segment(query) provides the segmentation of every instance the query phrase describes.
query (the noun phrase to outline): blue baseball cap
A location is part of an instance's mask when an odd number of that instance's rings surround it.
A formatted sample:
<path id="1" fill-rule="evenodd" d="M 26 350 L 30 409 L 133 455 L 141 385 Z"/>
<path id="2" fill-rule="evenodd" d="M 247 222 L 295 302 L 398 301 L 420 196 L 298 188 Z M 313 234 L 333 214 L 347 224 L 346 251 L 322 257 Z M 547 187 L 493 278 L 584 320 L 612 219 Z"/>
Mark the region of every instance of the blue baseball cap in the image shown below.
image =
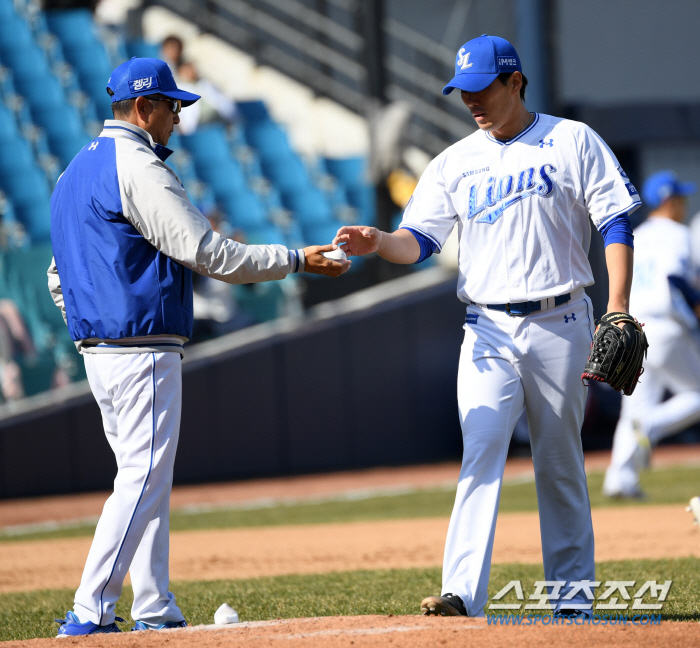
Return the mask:
<path id="1" fill-rule="evenodd" d="M 112 103 L 141 96 L 157 94 L 180 100 L 183 107 L 188 106 L 200 99 L 199 95 L 178 89 L 169 66 L 162 60 L 150 58 L 139 58 L 135 57 L 117 67 L 110 76 L 107 87 L 110 92 Z"/>
<path id="2" fill-rule="evenodd" d="M 649 207 L 653 208 L 657 207 L 666 200 L 674 196 L 687 196 L 693 194 L 697 191 L 697 187 L 695 183 L 691 182 L 680 182 L 675 172 L 668 170 L 663 170 L 653 174 L 645 181 L 642 192 L 643 198 L 645 202 Z"/>
<path id="3" fill-rule="evenodd" d="M 471 92 L 478 92 L 488 87 L 501 73 L 506 72 L 522 71 L 521 63 L 518 55 L 511 43 L 502 38 L 485 34 L 464 44 L 459 50 L 456 57 L 455 76 L 442 91 L 444 95 L 450 94 L 454 88 Z"/>

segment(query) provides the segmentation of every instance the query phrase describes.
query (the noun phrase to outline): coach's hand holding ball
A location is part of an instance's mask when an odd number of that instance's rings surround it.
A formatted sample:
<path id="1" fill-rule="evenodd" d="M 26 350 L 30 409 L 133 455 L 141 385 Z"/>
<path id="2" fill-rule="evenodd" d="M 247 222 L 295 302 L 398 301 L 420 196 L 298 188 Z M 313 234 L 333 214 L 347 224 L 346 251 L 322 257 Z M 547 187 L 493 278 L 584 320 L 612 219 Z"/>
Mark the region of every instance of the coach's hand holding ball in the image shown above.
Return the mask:
<path id="1" fill-rule="evenodd" d="M 313 274 L 319 274 L 336 277 L 347 271 L 350 267 L 352 262 L 348 260 L 343 250 L 338 248 L 334 243 L 322 246 L 311 246 L 304 248 L 305 262 L 304 271 Z"/>

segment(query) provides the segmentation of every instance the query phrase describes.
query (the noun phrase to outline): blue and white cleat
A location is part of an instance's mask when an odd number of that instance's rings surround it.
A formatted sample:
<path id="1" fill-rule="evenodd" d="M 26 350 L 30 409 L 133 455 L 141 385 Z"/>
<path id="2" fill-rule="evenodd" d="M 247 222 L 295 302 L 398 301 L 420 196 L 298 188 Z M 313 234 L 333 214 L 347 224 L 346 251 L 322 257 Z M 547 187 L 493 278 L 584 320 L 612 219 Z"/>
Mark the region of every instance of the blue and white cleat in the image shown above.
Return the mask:
<path id="1" fill-rule="evenodd" d="M 187 627 L 187 622 L 184 620 L 180 621 L 173 621 L 160 624 L 156 624 L 148 623 L 141 621 L 136 621 L 135 625 L 130 631 L 141 631 L 154 630 L 171 629 L 183 627 Z"/>
<path id="2" fill-rule="evenodd" d="M 67 611 L 65 619 L 54 619 L 60 625 L 57 636 L 59 638 L 64 637 L 85 635 L 107 633 L 117 633 L 121 632 L 115 622 L 102 626 L 91 622 L 81 623 L 76 615 L 71 611 Z M 115 617 L 115 621 L 123 622 L 124 620 L 119 617 Z"/>

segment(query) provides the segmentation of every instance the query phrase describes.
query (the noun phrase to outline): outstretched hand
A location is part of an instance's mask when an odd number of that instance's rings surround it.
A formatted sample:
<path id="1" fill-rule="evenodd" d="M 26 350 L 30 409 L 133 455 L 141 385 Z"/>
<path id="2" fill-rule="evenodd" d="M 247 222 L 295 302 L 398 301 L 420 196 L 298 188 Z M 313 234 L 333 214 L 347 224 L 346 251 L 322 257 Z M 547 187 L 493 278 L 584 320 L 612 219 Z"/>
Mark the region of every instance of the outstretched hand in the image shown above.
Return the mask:
<path id="1" fill-rule="evenodd" d="M 323 256 L 323 252 L 328 252 L 339 248 L 334 244 L 319 246 L 311 246 L 304 248 L 305 262 L 304 271 L 310 273 L 336 277 L 347 271 L 350 267 L 352 262 L 347 260 L 343 261 L 332 260 Z"/>
<path id="2" fill-rule="evenodd" d="M 345 251 L 348 256 L 360 256 L 372 253 L 377 252 L 381 244 L 382 238 L 382 232 L 377 228 L 365 226 L 343 226 L 338 231 L 333 241 L 334 244 L 346 243 Z"/>

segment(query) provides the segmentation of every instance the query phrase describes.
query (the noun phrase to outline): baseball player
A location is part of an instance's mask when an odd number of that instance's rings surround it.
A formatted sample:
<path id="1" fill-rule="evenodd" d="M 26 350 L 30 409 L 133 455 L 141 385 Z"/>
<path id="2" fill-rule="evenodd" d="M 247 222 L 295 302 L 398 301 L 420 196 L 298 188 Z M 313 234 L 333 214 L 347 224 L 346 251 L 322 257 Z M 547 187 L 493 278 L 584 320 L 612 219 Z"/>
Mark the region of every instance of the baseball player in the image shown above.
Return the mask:
<path id="1" fill-rule="evenodd" d="M 643 188 L 644 201 L 653 209 L 648 218 L 635 231 L 634 277 L 631 293 L 635 314 L 643 323 L 650 345 L 644 373 L 633 394 L 623 400 L 620 418 L 615 432 L 611 462 L 606 472 L 603 493 L 612 497 L 635 498 L 644 496 L 639 484 L 639 472 L 649 463 L 650 449 L 665 437 L 680 431 L 700 420 L 700 352 L 695 335 L 699 327 L 697 316 L 700 312 L 700 294 L 692 286 L 696 271 L 691 261 L 691 238 L 689 228 L 684 224 L 687 196 L 695 192 L 695 184 L 680 182 L 675 173 L 665 170 L 648 177 Z M 666 389 L 674 394 L 670 399 L 662 402 Z"/>
<path id="2" fill-rule="evenodd" d="M 580 379 L 593 336 L 592 304 L 583 289 L 594 282 L 587 255 L 591 235 L 589 217 L 604 236 L 610 284 L 609 311 L 627 311 L 632 261 L 632 238 L 628 215 L 640 205 L 640 199 L 605 142 L 584 124 L 527 111 L 523 101 L 526 81 L 516 49 L 506 39 L 485 35 L 467 42 L 457 53 L 455 76 L 443 91 L 444 95 L 456 88 L 480 129 L 445 150 L 428 165 L 407 207 L 400 228 L 391 234 L 363 226 L 341 227 L 333 242 L 345 242 L 348 255 L 375 253 L 394 263 L 416 263 L 439 251 L 455 225 L 459 236 L 458 297 L 467 304 L 457 388 L 464 454 L 444 555 L 442 594 L 422 600 L 422 614 L 483 616 L 502 479 L 511 433 L 523 410 L 527 412 L 538 496 L 545 580 L 566 582 L 553 606 L 560 615 L 580 614 L 591 609 L 591 602 L 576 582 L 594 580 L 594 542 L 580 434 L 587 392 Z"/>
<path id="3" fill-rule="evenodd" d="M 107 84 L 115 119 L 106 121 L 101 135 L 79 152 L 58 181 L 50 203 L 54 260 L 49 270 L 49 287 L 55 302 L 62 310 L 71 335 L 84 358 L 89 382 L 102 414 L 105 432 L 119 467 L 112 492 L 99 521 L 72 609 L 60 623 L 59 636 L 120 632 L 115 623 L 115 608 L 126 573 L 130 570 L 134 596 L 132 614 L 136 631 L 186 626 L 173 594 L 168 591 L 169 501 L 181 413 L 181 357 L 193 325 L 192 271 L 233 284 L 282 279 L 289 273 L 303 271 L 336 276 L 346 271 L 350 263 L 327 260 L 321 253 L 336 248 L 331 245 L 292 250 L 280 245 L 246 246 L 219 235 L 189 200 L 176 174 L 164 163 L 170 152 L 166 147 L 182 106 L 189 106 L 200 97 L 177 88 L 167 64 L 157 59 L 134 58 L 114 70 Z"/>

